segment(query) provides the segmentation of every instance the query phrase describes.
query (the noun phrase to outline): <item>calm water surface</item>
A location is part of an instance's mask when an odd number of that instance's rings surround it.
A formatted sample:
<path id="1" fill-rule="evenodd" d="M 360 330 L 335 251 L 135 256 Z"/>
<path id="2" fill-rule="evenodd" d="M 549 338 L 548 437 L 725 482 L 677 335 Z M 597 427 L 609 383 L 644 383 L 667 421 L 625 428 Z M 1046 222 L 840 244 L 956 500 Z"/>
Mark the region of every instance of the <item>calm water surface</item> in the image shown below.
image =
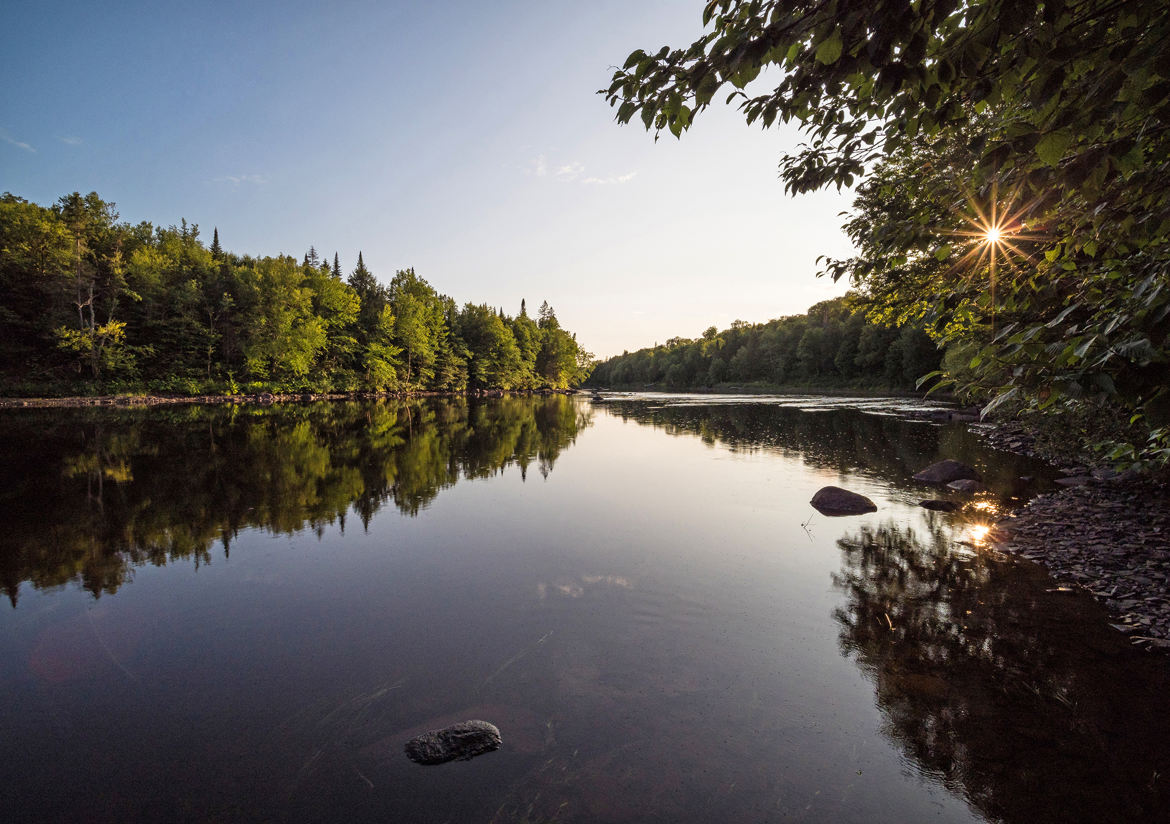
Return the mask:
<path id="1" fill-rule="evenodd" d="M 1133 651 L 1090 599 L 1060 589 L 1037 568 L 998 557 L 982 547 L 982 524 L 1047 486 L 1045 468 L 983 447 L 960 427 L 908 420 L 895 402 L 640 396 L 597 404 L 565 398 L 146 410 L 11 410 L 0 415 L 0 578 L 9 602 L 0 609 L 0 780 L 5 821 L 689 822 L 1152 821 L 1170 818 L 1170 675 L 1164 659 Z M 422 768 L 404 758 L 402 744 L 416 733 L 475 717 L 500 726 L 505 747 L 472 761 Z M 928 513 L 915 503 L 938 494 L 909 476 L 943 456 L 976 464 L 991 488 L 956 514 Z M 826 519 L 806 503 L 826 483 L 871 496 L 879 511 L 862 517 Z"/>

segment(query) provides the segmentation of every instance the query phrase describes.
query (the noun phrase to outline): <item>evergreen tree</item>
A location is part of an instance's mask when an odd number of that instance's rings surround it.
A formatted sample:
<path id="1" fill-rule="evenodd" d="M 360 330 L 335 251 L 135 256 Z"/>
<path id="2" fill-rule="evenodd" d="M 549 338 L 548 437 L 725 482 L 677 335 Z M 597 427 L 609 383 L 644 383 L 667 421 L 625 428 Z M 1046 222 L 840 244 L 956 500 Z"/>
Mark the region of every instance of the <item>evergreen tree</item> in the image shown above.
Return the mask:
<path id="1" fill-rule="evenodd" d="M 223 251 L 219 240 L 217 227 L 213 227 L 213 238 L 210 251 L 214 259 L 218 261 L 223 257 Z"/>

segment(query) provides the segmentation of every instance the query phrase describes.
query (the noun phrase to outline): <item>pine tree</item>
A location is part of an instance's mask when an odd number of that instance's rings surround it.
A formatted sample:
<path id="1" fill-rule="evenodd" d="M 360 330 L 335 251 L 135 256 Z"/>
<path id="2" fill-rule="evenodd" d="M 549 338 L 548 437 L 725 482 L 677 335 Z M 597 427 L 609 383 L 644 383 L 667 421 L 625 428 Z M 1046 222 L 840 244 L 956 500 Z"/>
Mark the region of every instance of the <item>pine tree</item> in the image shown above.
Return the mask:
<path id="1" fill-rule="evenodd" d="M 223 251 L 219 241 L 217 227 L 213 227 L 213 239 L 210 247 L 210 251 L 214 259 L 218 260 L 222 258 Z"/>
<path id="2" fill-rule="evenodd" d="M 338 254 L 339 253 L 335 252 L 332 268 L 332 276 L 336 279 L 340 280 L 342 275 L 341 269 L 339 263 L 339 259 Z"/>

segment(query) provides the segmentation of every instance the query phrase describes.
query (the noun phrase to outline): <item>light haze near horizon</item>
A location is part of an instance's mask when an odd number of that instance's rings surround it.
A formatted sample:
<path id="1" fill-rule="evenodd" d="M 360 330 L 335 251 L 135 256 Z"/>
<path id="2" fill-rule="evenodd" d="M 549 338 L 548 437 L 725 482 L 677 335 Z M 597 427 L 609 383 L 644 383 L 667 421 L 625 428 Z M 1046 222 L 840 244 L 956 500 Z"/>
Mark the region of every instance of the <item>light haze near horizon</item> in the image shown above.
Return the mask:
<path id="1" fill-rule="evenodd" d="M 750 128 L 722 93 L 680 140 L 618 125 L 599 90 L 633 49 L 689 45 L 701 32 L 702 0 L 599 2 L 272 3 L 226 4 L 17 2 L 9 3 L 0 43 L 0 189 L 45 205 L 72 191 L 96 191 L 130 222 L 197 223 L 206 244 L 217 226 L 225 249 L 253 255 L 303 254 L 311 245 L 330 259 L 336 250 L 347 274 L 362 250 L 366 264 L 383 283 L 406 266 L 458 301 L 486 302 L 514 315 L 524 297 L 532 314 L 544 299 L 586 348 L 603 358 L 743 320 L 757 322 L 805 311 L 812 303 L 845 293 L 845 285 L 815 277 L 817 255 L 846 256 L 851 246 L 839 228 L 851 198 L 833 191 L 788 198 L 776 173 L 780 154 L 801 142 L 794 127 Z"/>

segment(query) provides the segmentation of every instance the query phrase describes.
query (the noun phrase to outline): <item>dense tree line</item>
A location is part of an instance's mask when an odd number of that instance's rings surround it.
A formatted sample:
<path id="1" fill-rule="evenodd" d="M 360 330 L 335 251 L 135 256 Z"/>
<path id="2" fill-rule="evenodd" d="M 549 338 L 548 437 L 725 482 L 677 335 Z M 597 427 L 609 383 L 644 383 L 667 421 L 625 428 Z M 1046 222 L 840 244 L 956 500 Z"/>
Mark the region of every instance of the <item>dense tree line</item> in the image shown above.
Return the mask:
<path id="1" fill-rule="evenodd" d="M 1047 0 L 1040 4 L 999 0 L 872 0 L 866 3 L 826 3 L 821 0 L 712 0 L 701 5 L 704 33 L 688 47 L 633 51 L 604 91 L 622 124 L 639 119 L 648 129 L 681 135 L 713 101 L 736 101 L 749 124 L 797 123 L 807 140 L 780 159 L 780 176 L 792 194 L 860 183 L 854 212 L 846 228 L 858 252 L 852 259 L 827 261 L 824 274 L 847 279 L 866 294 L 878 319 L 922 323 L 949 351 L 939 380 L 989 402 L 987 408 L 1058 415 L 1059 427 L 1079 418 L 1121 422 L 1097 443 L 1117 460 L 1170 465 L 1170 219 L 1170 5 L 1121 0 Z"/>
<path id="2" fill-rule="evenodd" d="M 652 385 L 675 389 L 711 387 L 729 383 L 754 383 L 778 386 L 841 387 L 864 387 L 890 389 L 913 389 L 918 378 L 939 367 L 940 354 L 931 338 L 915 326 L 889 326 L 868 322 L 854 295 L 814 304 L 805 315 L 787 317 L 758 324 L 737 321 L 721 332 L 710 326 L 700 339 L 672 338 L 662 345 L 615 357 L 598 364 L 587 382 L 594 386 Z"/>
<path id="3" fill-rule="evenodd" d="M 207 247 L 196 225 L 161 227 L 121 222 L 115 208 L 95 193 L 66 195 L 47 208 L 7 193 L 0 197 L 0 381 L 4 392 L 153 390 L 192 393 L 254 389 L 309 391 L 462 391 L 482 389 L 564 388 L 581 382 L 592 360 L 545 302 L 533 318 L 522 300 L 519 313 L 510 317 L 502 309 L 469 303 L 460 306 L 410 269 L 397 271 L 387 286 L 367 268 L 360 252 L 355 268 L 344 276 L 337 253 L 329 261 L 312 248 L 302 258 L 239 256 L 222 248 L 217 227 Z"/>

